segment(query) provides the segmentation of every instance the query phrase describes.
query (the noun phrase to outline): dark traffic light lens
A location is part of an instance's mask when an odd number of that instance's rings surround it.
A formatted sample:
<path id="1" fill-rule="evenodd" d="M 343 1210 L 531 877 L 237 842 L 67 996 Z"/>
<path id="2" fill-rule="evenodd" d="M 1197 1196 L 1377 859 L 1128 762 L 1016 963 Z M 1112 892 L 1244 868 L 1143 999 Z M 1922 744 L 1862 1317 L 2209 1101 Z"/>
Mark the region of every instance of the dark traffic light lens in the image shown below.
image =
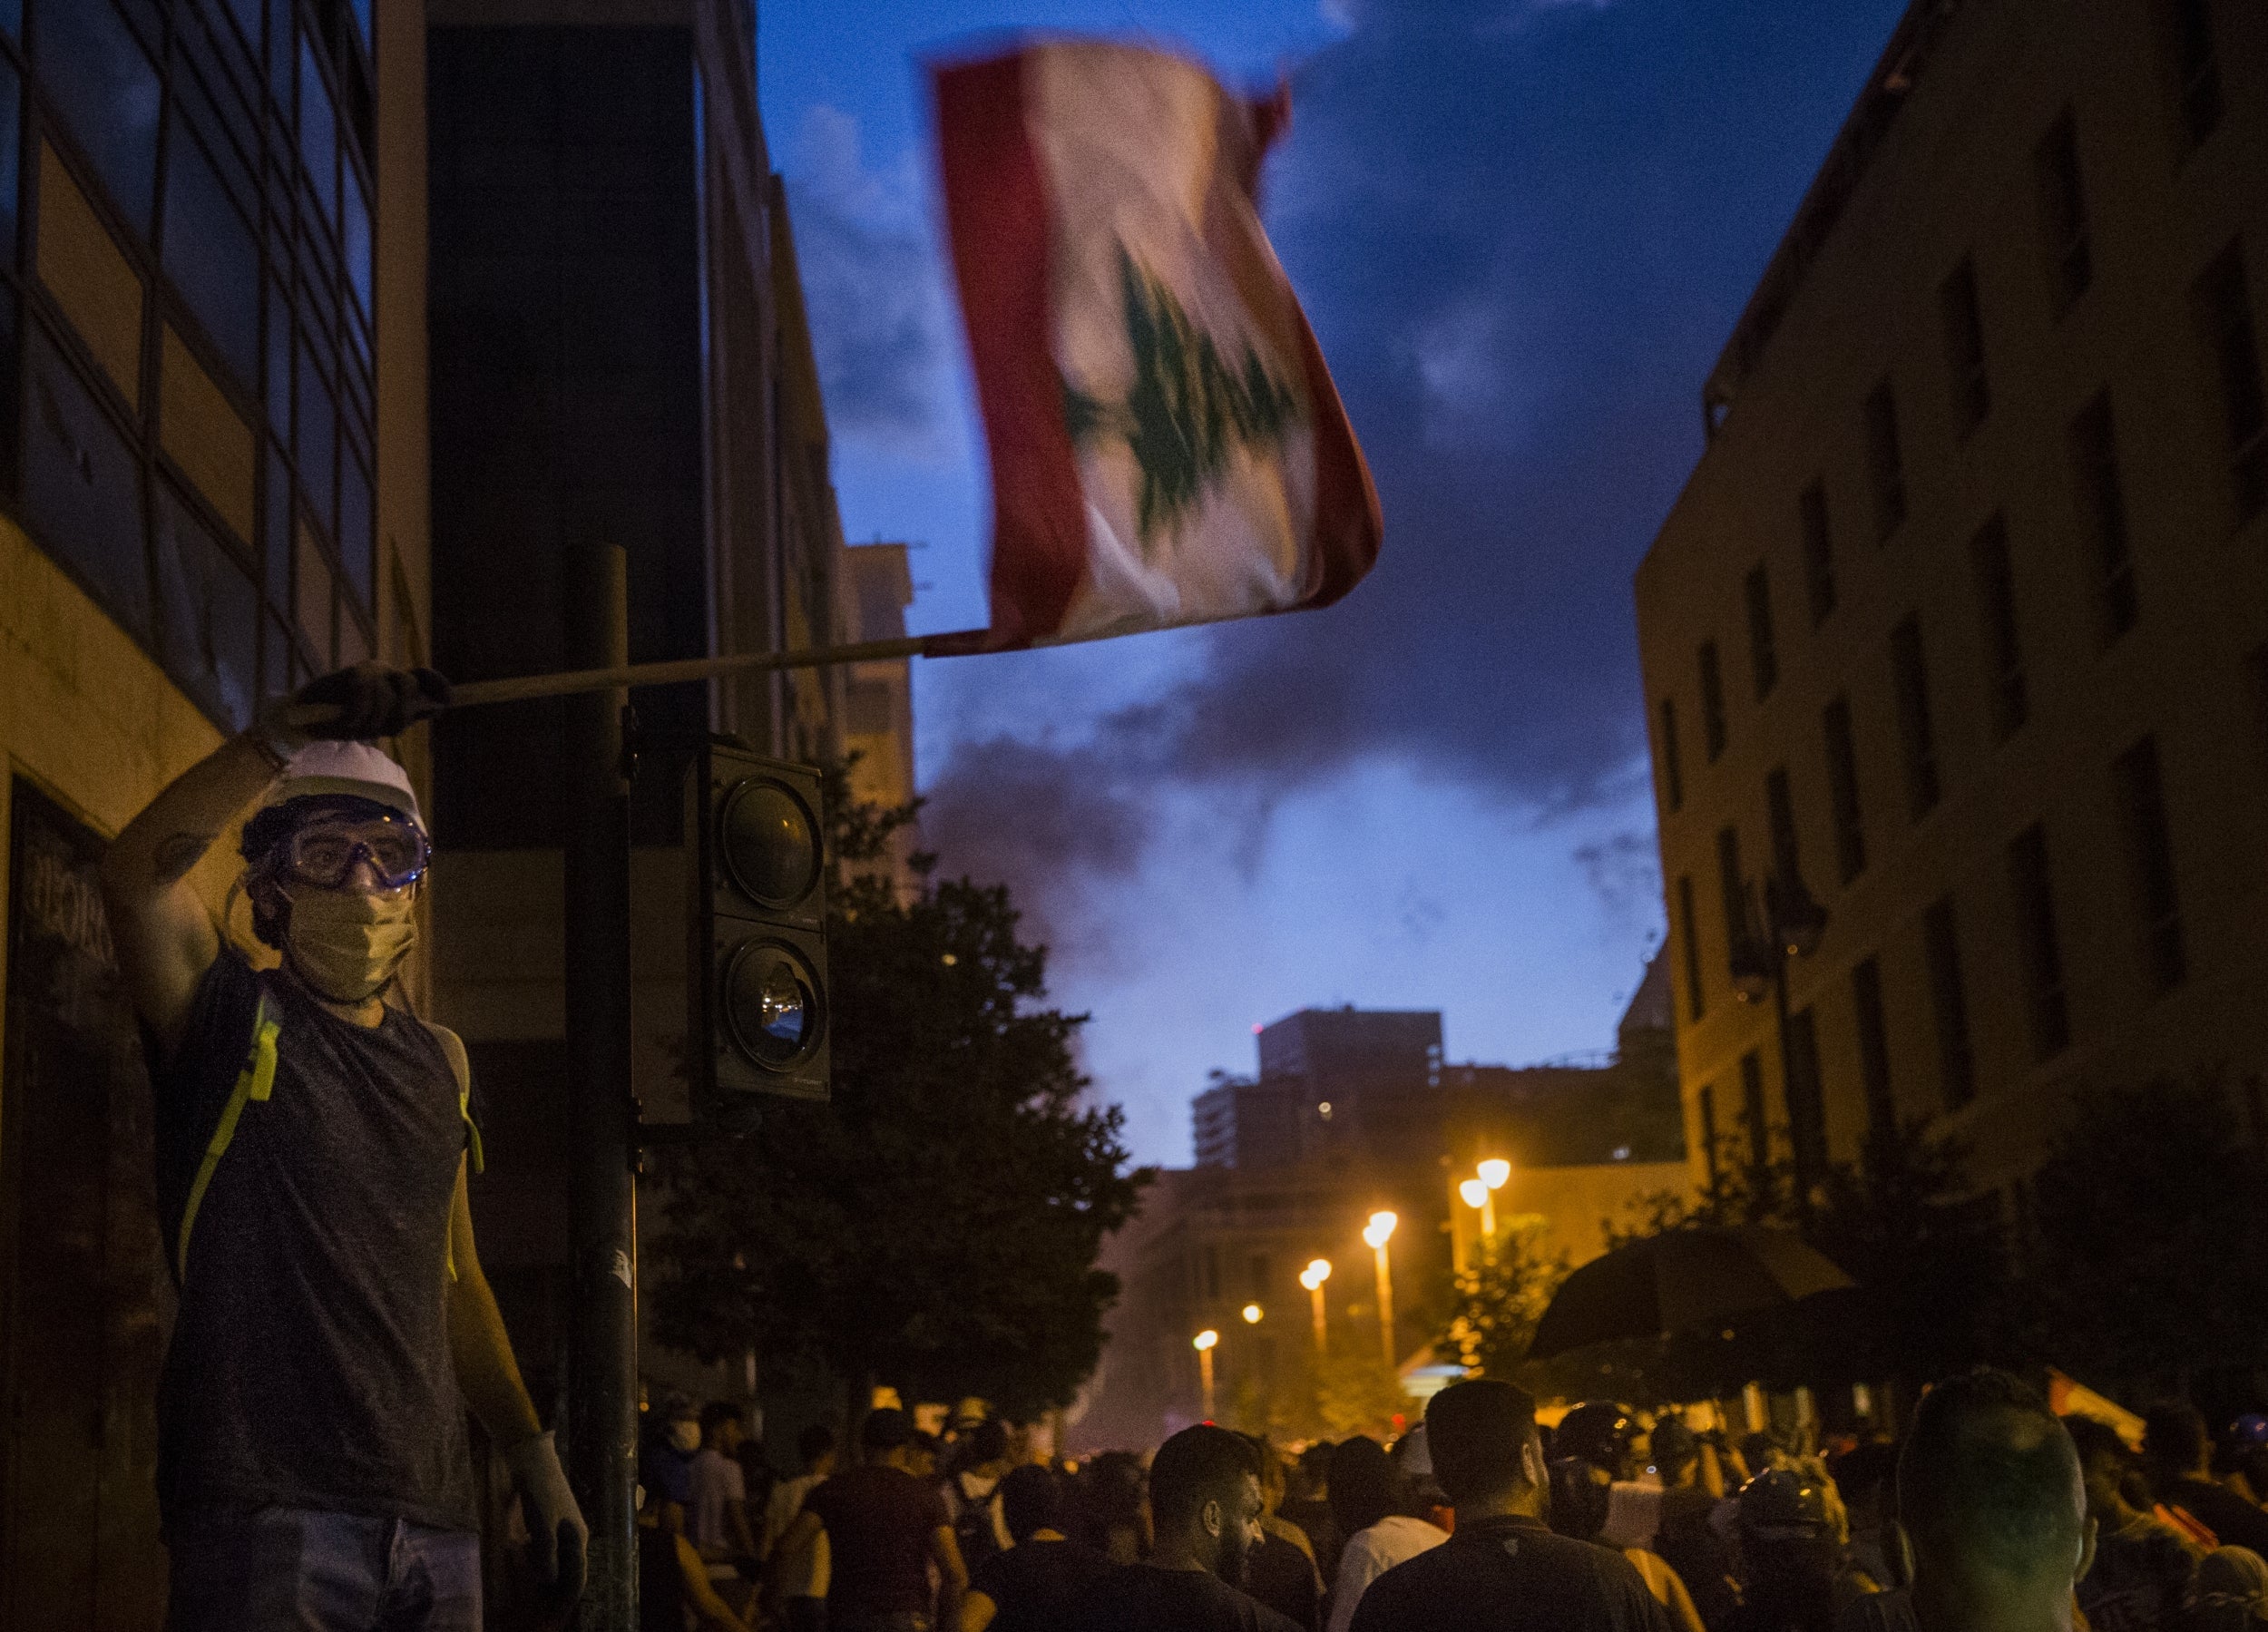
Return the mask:
<path id="1" fill-rule="evenodd" d="M 748 942 L 734 953 L 725 977 L 724 1005 L 733 1038 L 740 1051 L 756 1064 L 772 1070 L 789 1070 L 809 1055 L 817 1044 L 821 1023 L 816 981 L 809 966 L 797 952 L 778 942 Z"/>
<path id="2" fill-rule="evenodd" d="M 777 781 L 753 777 L 741 781 L 728 796 L 719 819 L 719 843 L 729 875 L 740 890 L 761 906 L 787 908 L 805 899 L 817 880 L 821 845 L 813 817 L 802 800 Z"/>

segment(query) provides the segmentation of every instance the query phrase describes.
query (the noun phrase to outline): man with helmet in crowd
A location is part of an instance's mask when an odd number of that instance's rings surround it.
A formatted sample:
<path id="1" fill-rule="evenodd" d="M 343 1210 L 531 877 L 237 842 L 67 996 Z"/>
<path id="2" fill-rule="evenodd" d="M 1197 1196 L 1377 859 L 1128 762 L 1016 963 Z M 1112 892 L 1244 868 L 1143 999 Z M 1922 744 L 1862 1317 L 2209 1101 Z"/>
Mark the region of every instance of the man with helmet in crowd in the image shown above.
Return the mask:
<path id="1" fill-rule="evenodd" d="M 158 1489 L 171 1554 L 171 1632 L 396 1627 L 468 1632 L 481 1624 L 479 1532 L 464 1418 L 469 1407 L 513 1470 L 542 1574 L 563 1598 L 580 1590 L 586 1529 L 521 1378 L 474 1250 L 464 1174 L 480 1155 L 462 1042 L 400 1007 L 395 981 L 412 947 L 429 848 L 415 794 L 401 768 L 373 746 L 446 705 L 441 677 L 364 664 L 319 679 L 179 776 L 121 834 L 103 865 L 110 923 L 143 1032 L 154 1088 L 159 1200 L 181 1305 L 161 1383 Z M 252 933 L 279 961 L 258 969 L 187 882 L 201 857 L 240 817 Z"/>
<path id="2" fill-rule="evenodd" d="M 1577 1404 L 1561 1420 L 1552 1440 L 1555 1460 L 1578 1459 L 1605 1471 L 1610 1480 L 1608 1509 L 1598 1539 L 1616 1548 L 1653 1549 L 1662 1513 L 1663 1490 L 1659 1486 L 1638 1482 L 1638 1445 L 1644 1431 L 1630 1411 L 1613 1402 L 1595 1401 Z"/>
<path id="3" fill-rule="evenodd" d="M 1847 1599 L 1877 1590 L 1875 1584 L 1850 1572 L 1844 1558 L 1847 1521 L 1833 1481 L 1809 1465 L 1767 1470 L 1748 1481 L 1738 1497 L 1736 1528 L 1744 1595 L 1730 1624 L 1736 1632 L 1831 1632 Z"/>

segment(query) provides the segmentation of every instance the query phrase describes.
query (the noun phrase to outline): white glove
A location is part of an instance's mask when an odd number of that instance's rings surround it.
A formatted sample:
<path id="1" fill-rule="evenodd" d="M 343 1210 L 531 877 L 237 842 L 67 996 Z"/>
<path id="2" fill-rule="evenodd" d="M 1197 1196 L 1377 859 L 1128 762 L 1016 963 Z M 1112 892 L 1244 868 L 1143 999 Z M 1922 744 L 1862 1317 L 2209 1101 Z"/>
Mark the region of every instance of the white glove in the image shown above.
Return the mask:
<path id="1" fill-rule="evenodd" d="M 588 1529 L 559 1461 L 552 1432 L 543 1432 L 503 1452 L 520 1494 L 538 1574 L 547 1587 L 554 1588 L 560 1601 L 572 1602 L 580 1596 L 585 1581 Z"/>

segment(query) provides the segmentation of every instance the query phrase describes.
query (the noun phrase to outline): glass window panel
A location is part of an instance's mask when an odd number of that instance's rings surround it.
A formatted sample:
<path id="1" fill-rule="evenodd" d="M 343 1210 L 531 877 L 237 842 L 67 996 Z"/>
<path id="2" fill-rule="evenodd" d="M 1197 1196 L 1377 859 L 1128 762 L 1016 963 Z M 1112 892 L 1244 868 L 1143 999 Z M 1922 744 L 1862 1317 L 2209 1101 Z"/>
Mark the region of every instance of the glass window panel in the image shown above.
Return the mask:
<path id="1" fill-rule="evenodd" d="M 352 0 L 352 10 L 367 48 L 374 43 L 373 18 L 373 0 Z"/>
<path id="2" fill-rule="evenodd" d="M 255 477 L 257 456 L 254 433 L 170 324 L 164 327 L 160 386 L 161 435 L 162 448 L 242 540 L 255 538 Z"/>
<path id="3" fill-rule="evenodd" d="M 0 31 L 5 31 L 11 39 L 21 39 L 23 0 L 0 0 Z"/>
<path id="4" fill-rule="evenodd" d="M 333 531 L 336 481 L 336 414 L 330 387 L 317 367 L 313 347 L 302 334 L 298 371 L 298 411 L 294 451 L 303 497 L 327 533 Z"/>
<path id="5" fill-rule="evenodd" d="M 347 279 L 364 314 L 371 312 L 373 279 L 372 239 L 369 213 L 356 165 L 348 163 L 342 166 L 344 209 L 344 249 Z"/>
<path id="6" fill-rule="evenodd" d="M 160 94 L 160 80 L 147 54 L 110 0 L 49 0 L 41 6 L 36 41 L 38 75 L 45 92 L 94 164 L 106 188 L 137 230 L 148 232 L 154 189 Z"/>
<path id="7" fill-rule="evenodd" d="M 20 156 L 21 107 L 21 86 L 19 73 L 9 60 L 0 56 L 0 262 L 12 269 L 16 265 Z"/>
<path id="8" fill-rule="evenodd" d="M 261 689 L 264 696 L 281 696 L 290 689 L 291 641 L 288 630 L 280 619 L 271 615 L 262 618 Z"/>
<path id="9" fill-rule="evenodd" d="M 266 593 L 270 603 L 280 609 L 290 604 L 290 572 L 292 551 L 292 507 L 290 474 L 279 449 L 270 443 L 266 458 L 263 550 L 266 566 Z"/>
<path id="10" fill-rule="evenodd" d="M 318 68 L 310 44 L 303 38 L 300 46 L 300 72 L 299 151 L 325 222 L 334 228 L 337 213 L 337 151 L 336 116 L 327 89 Z"/>
<path id="11" fill-rule="evenodd" d="M 270 69 L 270 90 L 287 134 L 293 129 L 295 71 L 298 56 L 293 45 L 295 35 L 292 19 L 294 0 L 268 0 L 269 23 L 268 52 Z"/>
<path id="12" fill-rule="evenodd" d="M 260 376 L 259 249 L 252 229 L 230 200 L 200 142 L 178 127 L 167 160 L 162 265 L 230 366 L 247 386 Z"/>
<path id="13" fill-rule="evenodd" d="M 142 639 L 151 632 L 148 572 L 143 545 L 138 456 L 62 352 L 37 324 L 26 332 L 29 419 L 24 438 L 24 513 L 30 528 L 46 548 L 70 566 L 122 626 Z"/>
<path id="14" fill-rule="evenodd" d="M 266 379 L 264 387 L 269 425 L 276 435 L 288 439 L 291 433 L 291 416 L 293 368 L 292 346 L 293 326 L 291 306 L 285 286 L 272 282 L 268 285 Z"/>
<path id="15" fill-rule="evenodd" d="M 339 616 L 339 627 L 336 665 L 343 669 L 369 660 L 372 655 L 371 644 L 360 623 L 348 609 L 342 607 Z"/>
<path id="16" fill-rule="evenodd" d="M 375 608 L 373 504 L 370 479 L 360 457 L 349 454 L 340 460 L 338 542 L 342 567 L 365 610 Z"/>
<path id="17" fill-rule="evenodd" d="M 162 612 L 161 654 L 168 672 L 208 715 L 235 729 L 249 725 L 256 697 L 259 603 L 253 583 L 232 556 L 168 482 L 157 483 L 156 553 Z"/>
<path id="18" fill-rule="evenodd" d="M 301 517 L 297 525 L 295 610 L 300 635 L 314 654 L 318 672 L 332 669 L 333 575 L 306 520 Z"/>
<path id="19" fill-rule="evenodd" d="M 143 298 L 141 280 L 53 148 L 42 147 L 42 209 L 38 232 L 37 265 L 40 277 L 130 406 L 137 406 Z"/>
<path id="20" fill-rule="evenodd" d="M 249 49 L 255 61 L 259 60 L 262 46 L 263 0 L 225 0 L 225 7 Z"/>

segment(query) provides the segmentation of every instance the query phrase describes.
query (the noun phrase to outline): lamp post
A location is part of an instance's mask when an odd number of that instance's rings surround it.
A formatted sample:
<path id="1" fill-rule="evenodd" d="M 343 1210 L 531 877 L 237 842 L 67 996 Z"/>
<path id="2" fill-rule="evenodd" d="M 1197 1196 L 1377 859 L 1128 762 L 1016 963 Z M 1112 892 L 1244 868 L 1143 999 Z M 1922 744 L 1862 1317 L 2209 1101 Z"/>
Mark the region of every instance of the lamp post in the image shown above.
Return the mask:
<path id="1" fill-rule="evenodd" d="M 1462 1182 L 1458 1188 L 1463 1201 L 1481 1214 L 1481 1226 L 1486 1254 L 1492 1257 L 1497 1226 L 1494 1201 L 1495 1193 L 1507 1186 L 1511 1171 L 1511 1163 L 1502 1158 L 1482 1159 L 1476 1166 L 1476 1177 Z"/>
<path id="2" fill-rule="evenodd" d="M 1210 1422 L 1215 1417 L 1215 1379 L 1213 1352 L 1219 1341 L 1219 1332 L 1207 1328 L 1196 1334 L 1192 1341 L 1199 1359 L 1201 1392 L 1201 1420 Z"/>
<path id="3" fill-rule="evenodd" d="M 1332 1266 L 1328 1260 L 1319 1257 L 1311 1261 L 1299 1277 L 1301 1285 L 1310 1293 L 1315 1350 L 1319 1360 L 1325 1353 L 1327 1348 L 1326 1310 L 1323 1287 L 1332 1273 Z"/>
<path id="4" fill-rule="evenodd" d="M 1396 1369 L 1390 1260 L 1388 1245 L 1399 1220 L 1392 1210 L 1381 1210 L 1372 1213 L 1362 1239 L 1374 1249 L 1382 1353 L 1389 1373 Z"/>
<path id="5" fill-rule="evenodd" d="M 1742 892 L 1743 923 L 1731 948 L 1732 978 L 1743 1002 L 1760 1002 L 1768 992 L 1774 1002 L 1784 1099 L 1787 1109 L 1795 1164 L 1795 1203 L 1799 1218 L 1809 1223 L 1812 1188 L 1823 1176 L 1816 1170 L 1824 1131 L 1815 1125 L 1816 1106 L 1807 1099 L 1800 1104 L 1794 1090 L 1787 969 L 1791 961 L 1815 953 L 1828 922 L 1828 913 L 1808 892 L 1791 857 L 1782 857 L 1777 871 L 1764 882 L 1762 923 L 1757 923 L 1750 892 L 1745 884 Z"/>

